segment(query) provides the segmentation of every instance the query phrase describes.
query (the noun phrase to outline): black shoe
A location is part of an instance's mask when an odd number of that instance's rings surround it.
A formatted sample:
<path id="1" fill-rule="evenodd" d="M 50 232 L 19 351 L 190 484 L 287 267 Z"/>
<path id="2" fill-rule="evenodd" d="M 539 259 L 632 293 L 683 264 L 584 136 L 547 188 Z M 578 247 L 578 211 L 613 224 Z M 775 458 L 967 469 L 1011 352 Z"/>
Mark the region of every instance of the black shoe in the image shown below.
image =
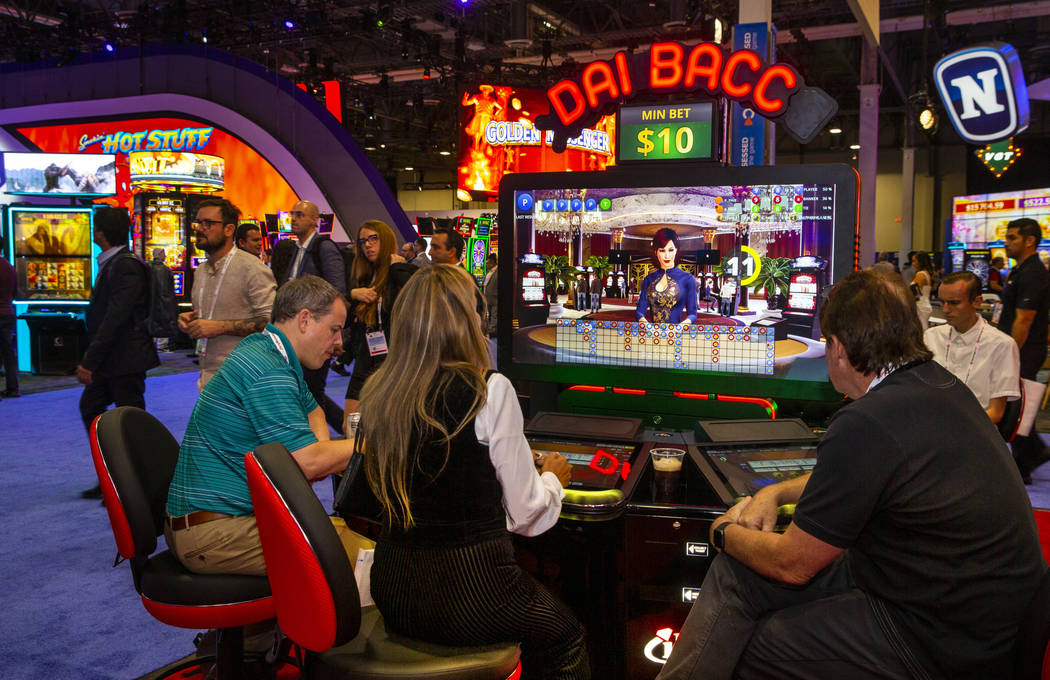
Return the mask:
<path id="1" fill-rule="evenodd" d="M 81 492 L 81 497 L 85 499 L 102 499 L 102 492 L 100 487 L 101 486 L 97 485 L 90 489 Z"/>
<path id="2" fill-rule="evenodd" d="M 15 389 L 16 390 L 6 390 L 0 394 L 4 398 L 17 398 L 21 396 L 19 390 Z"/>

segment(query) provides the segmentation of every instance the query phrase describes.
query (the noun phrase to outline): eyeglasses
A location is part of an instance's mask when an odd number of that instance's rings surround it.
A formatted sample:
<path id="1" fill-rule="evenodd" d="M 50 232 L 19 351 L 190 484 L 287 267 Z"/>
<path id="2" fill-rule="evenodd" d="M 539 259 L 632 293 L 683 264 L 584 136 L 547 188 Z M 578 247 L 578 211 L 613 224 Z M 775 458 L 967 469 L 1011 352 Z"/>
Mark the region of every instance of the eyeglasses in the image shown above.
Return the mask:
<path id="1" fill-rule="evenodd" d="M 216 225 L 222 226 L 224 224 L 222 220 L 201 219 L 197 219 L 190 222 L 191 226 L 195 229 L 202 227 L 206 228 L 210 228 Z"/>
<path id="2" fill-rule="evenodd" d="M 379 242 L 379 238 L 378 234 L 372 234 L 367 237 L 363 238 L 358 238 L 356 242 L 358 247 L 363 247 L 366 245 L 373 245 Z"/>

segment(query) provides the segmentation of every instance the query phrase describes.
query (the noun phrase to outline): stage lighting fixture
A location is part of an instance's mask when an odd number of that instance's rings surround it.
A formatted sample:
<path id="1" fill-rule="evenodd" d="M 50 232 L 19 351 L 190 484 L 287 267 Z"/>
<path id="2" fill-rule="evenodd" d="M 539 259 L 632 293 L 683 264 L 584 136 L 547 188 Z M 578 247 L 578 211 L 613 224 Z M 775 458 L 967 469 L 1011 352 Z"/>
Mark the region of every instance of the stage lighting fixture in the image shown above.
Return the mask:
<path id="1" fill-rule="evenodd" d="M 934 134 L 937 130 L 939 120 L 936 110 L 929 102 L 920 112 L 918 116 L 918 124 L 923 131 L 928 134 Z"/>
<path id="2" fill-rule="evenodd" d="M 114 51 L 114 47 L 111 43 L 107 42 L 106 44 L 105 42 L 105 49 L 106 51 L 111 53 Z"/>
<path id="3" fill-rule="evenodd" d="M 294 28 L 294 23 L 290 20 L 285 20 L 284 25 L 289 30 Z"/>
<path id="4" fill-rule="evenodd" d="M 849 147 L 850 149 L 855 151 L 860 149 L 862 147 L 858 144 L 851 144 Z"/>
<path id="5" fill-rule="evenodd" d="M 469 203 L 473 200 L 472 196 L 469 192 L 461 188 L 456 190 L 456 197 L 461 201 Z"/>

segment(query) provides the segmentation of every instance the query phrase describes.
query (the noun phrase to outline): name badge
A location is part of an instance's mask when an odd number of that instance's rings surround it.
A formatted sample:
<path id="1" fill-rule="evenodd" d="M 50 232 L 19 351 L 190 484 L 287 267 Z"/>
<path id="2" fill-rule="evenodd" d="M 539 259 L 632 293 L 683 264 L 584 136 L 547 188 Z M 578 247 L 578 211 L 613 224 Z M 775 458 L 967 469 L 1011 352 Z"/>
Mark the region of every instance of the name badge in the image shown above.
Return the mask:
<path id="1" fill-rule="evenodd" d="M 204 358 L 206 356 L 207 348 L 207 338 L 201 338 L 196 341 L 196 353 L 200 358 Z"/>
<path id="2" fill-rule="evenodd" d="M 388 352 L 387 343 L 384 332 L 381 329 L 376 331 L 366 333 L 366 338 L 370 355 L 372 357 L 384 355 Z"/>

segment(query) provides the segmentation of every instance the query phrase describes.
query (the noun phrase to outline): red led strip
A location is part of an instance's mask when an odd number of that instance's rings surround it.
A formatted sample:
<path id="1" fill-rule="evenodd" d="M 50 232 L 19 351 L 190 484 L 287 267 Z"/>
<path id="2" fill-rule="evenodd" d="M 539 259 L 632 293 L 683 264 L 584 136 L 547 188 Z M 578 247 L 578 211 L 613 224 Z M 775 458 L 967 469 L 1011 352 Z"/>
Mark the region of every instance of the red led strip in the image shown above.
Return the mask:
<path id="1" fill-rule="evenodd" d="M 605 392 L 605 387 L 601 386 L 591 385 L 572 385 L 567 390 L 574 391 Z"/>

